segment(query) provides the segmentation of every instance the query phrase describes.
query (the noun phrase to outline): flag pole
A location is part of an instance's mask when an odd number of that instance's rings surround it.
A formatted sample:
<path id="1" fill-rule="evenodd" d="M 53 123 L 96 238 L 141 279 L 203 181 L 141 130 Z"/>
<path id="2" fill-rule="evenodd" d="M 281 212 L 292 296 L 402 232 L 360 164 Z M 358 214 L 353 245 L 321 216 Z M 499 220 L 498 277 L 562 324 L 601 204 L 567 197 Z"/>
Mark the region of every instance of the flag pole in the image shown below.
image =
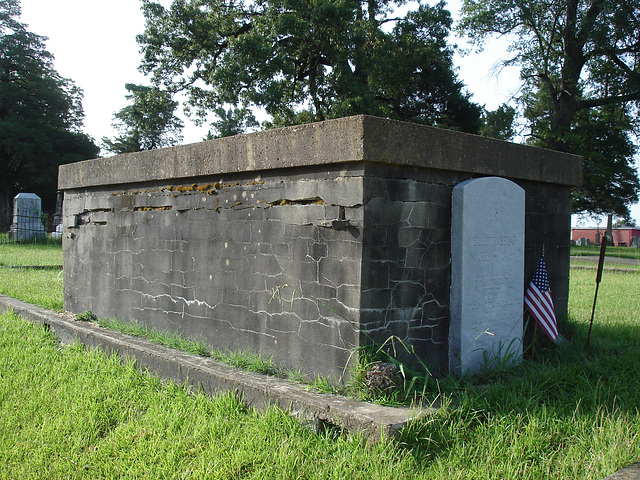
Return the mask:
<path id="1" fill-rule="evenodd" d="M 591 335 L 594 319 L 597 299 L 599 287 L 602 277 L 603 268 L 605 259 L 606 247 L 609 235 L 612 230 L 612 215 L 609 213 L 607 223 L 607 229 L 601 240 L 601 244 L 596 279 L 596 286 L 593 303 L 589 328 L 586 346 L 589 347 Z"/>

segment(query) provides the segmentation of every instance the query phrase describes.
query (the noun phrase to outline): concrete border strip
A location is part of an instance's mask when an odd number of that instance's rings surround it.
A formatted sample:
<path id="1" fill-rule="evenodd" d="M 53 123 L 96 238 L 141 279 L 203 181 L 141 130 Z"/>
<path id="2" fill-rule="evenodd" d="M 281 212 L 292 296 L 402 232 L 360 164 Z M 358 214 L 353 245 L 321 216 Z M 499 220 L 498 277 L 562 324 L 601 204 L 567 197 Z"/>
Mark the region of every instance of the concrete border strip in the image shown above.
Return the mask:
<path id="1" fill-rule="evenodd" d="M 617 471 L 602 480 L 640 480 L 640 462 L 638 462 L 623 468 Z"/>
<path id="2" fill-rule="evenodd" d="M 283 379 L 243 371 L 206 357 L 191 354 L 148 342 L 144 339 L 101 328 L 94 324 L 75 320 L 73 315 L 68 313 L 58 313 L 0 294 L 0 312 L 13 312 L 30 321 L 48 325 L 62 344 L 71 344 L 78 341 L 89 348 L 99 348 L 107 352 L 116 352 L 120 357 L 134 359 L 138 368 L 157 374 L 160 378 L 186 384 L 212 395 L 226 391 L 236 392 L 247 406 L 262 409 L 275 405 L 303 421 L 311 421 L 317 425 L 328 424 L 337 426 L 350 432 L 359 433 L 372 440 L 379 440 L 386 436 L 394 436 L 414 418 L 434 413 L 436 408 L 397 408 L 356 401 L 345 397 L 308 391 L 303 385 Z"/>

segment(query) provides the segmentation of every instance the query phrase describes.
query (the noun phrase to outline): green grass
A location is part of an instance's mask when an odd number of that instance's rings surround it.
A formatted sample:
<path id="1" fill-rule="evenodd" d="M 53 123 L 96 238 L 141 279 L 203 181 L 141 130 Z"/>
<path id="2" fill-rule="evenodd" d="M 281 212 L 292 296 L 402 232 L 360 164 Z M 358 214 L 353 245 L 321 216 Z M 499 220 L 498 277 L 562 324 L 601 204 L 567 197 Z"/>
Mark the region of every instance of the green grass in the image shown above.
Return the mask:
<path id="1" fill-rule="evenodd" d="M 60 240 L 36 243 L 0 243 L 0 293 L 6 295 L 56 311 L 61 311 L 63 307 L 63 289 L 62 270 L 58 267 L 62 266 L 62 250 Z M 24 266 L 52 267 L 50 268 L 21 268 Z"/>
<path id="2" fill-rule="evenodd" d="M 61 478 L 212 478 L 216 479 L 253 478 L 401 479 L 410 477 L 420 470 L 419 462 L 406 450 L 394 444 L 365 445 L 358 437 L 336 438 L 326 435 L 317 435 L 278 409 L 257 412 L 246 408 L 229 393 L 213 399 L 173 384 L 165 383 L 98 351 L 86 351 L 80 346 L 61 348 L 51 334 L 12 315 L 0 315 L 0 466 L 0 478 L 42 479 Z"/>
<path id="3" fill-rule="evenodd" d="M 0 266 L 62 266 L 62 250 L 60 240 L 49 240 L 36 243 L 0 243 Z"/>
<path id="4" fill-rule="evenodd" d="M 626 258 L 640 260 L 640 249 L 628 247 L 622 247 L 608 246 L 606 249 L 606 255 L 611 257 Z M 572 256 L 598 256 L 600 252 L 600 246 L 581 246 L 571 245 L 570 251 Z"/>
<path id="5" fill-rule="evenodd" d="M 16 269 L 0 266 L 0 293 L 15 298 L 56 311 L 61 311 L 63 308 L 62 287 L 63 289 L 62 270 Z"/>
<path id="6" fill-rule="evenodd" d="M 131 335 L 146 338 L 151 342 L 197 355 L 206 356 L 244 370 L 262 374 L 284 377 L 295 376 L 295 372 L 289 373 L 280 369 L 275 363 L 271 357 L 257 353 L 249 352 L 227 352 L 213 348 L 207 344 L 197 339 L 190 339 L 169 330 L 159 331 L 155 329 L 151 329 L 137 322 L 129 322 L 116 319 L 98 319 L 97 322 L 99 326 Z M 83 314 L 76 317 L 87 316 Z"/>
<path id="7" fill-rule="evenodd" d="M 640 270 L 640 264 L 619 264 L 605 261 L 604 268 L 605 272 L 614 270 L 619 272 L 638 273 Z M 574 260 L 570 263 L 572 267 L 586 267 L 593 270 L 597 269 L 598 263 L 593 261 L 581 260 Z"/>
<path id="8" fill-rule="evenodd" d="M 601 283 L 590 349 L 585 346 L 595 286 L 595 271 L 574 269 L 571 273 L 570 319 L 559 327 L 570 343 L 559 347 L 541 340 L 520 366 L 462 380 L 451 377 L 426 382 L 425 399 L 443 404 L 437 414 L 414 423 L 397 442 L 365 446 L 355 437 L 316 435 L 277 409 L 257 413 L 245 408 L 228 395 L 213 399 L 190 393 L 180 386 L 165 384 L 103 354 L 77 347 L 63 348 L 44 330 L 8 315 L 0 316 L 0 466 L 0 478 L 339 478 L 600 479 L 640 458 L 640 307 L 638 299 L 639 274 L 606 272 Z"/>

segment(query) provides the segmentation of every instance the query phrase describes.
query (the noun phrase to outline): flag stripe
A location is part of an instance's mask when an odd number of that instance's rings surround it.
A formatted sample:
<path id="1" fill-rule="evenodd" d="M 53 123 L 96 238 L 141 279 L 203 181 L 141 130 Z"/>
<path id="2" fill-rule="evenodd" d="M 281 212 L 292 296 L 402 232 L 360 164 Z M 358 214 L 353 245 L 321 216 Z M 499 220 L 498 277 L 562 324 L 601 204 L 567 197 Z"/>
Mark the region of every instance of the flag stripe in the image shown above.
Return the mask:
<path id="1" fill-rule="evenodd" d="M 530 289 L 536 291 L 532 295 L 528 292 L 525 298 L 525 302 L 531 309 L 535 309 L 539 314 L 550 322 L 554 322 L 555 316 L 554 308 L 549 293 L 542 294 L 534 284 Z"/>
<path id="2" fill-rule="evenodd" d="M 555 316 L 553 310 L 549 310 L 543 303 L 536 299 L 535 301 L 531 302 L 532 301 L 526 302 L 531 312 L 533 312 L 536 319 L 541 325 L 549 335 L 550 337 L 554 338 L 557 334 L 557 328 L 555 324 Z"/>
<path id="3" fill-rule="evenodd" d="M 532 280 L 525 294 L 524 302 L 531 315 L 541 327 L 549 337 L 553 340 L 558 336 L 557 322 L 553 303 L 549 289 L 549 285 L 544 258 L 545 257 L 541 257 Z"/>
<path id="4" fill-rule="evenodd" d="M 550 316 L 547 312 L 543 311 L 531 306 L 531 304 L 528 304 L 530 312 L 536 320 L 549 336 L 553 339 L 557 336 L 557 328 L 556 328 L 553 316 Z"/>

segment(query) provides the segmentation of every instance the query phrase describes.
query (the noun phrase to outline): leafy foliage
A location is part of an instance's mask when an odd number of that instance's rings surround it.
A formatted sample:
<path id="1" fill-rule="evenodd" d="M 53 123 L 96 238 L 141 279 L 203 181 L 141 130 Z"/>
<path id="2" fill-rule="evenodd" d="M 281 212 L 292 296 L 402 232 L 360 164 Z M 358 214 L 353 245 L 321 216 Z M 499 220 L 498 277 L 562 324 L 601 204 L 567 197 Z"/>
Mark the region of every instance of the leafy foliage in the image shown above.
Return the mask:
<path id="1" fill-rule="evenodd" d="M 45 50 L 45 38 L 27 31 L 26 26 L 17 20 L 21 12 L 19 0 L 0 0 L 0 218 L 11 215 L 11 198 L 20 191 L 33 191 L 42 198 L 44 207 L 51 209 L 55 207 L 57 180 L 57 169 L 59 165 L 97 156 L 99 151 L 90 137 L 81 132 L 83 113 L 81 104 L 82 91 L 69 80 L 61 77 L 52 67 L 53 56 Z"/>
<path id="2" fill-rule="evenodd" d="M 236 135 L 243 133 L 248 129 L 258 127 L 259 125 L 252 112 L 246 108 L 230 108 L 227 110 L 221 107 L 214 111 L 219 120 L 212 122 L 212 127 L 215 132 L 210 131 L 208 135 L 209 139 L 214 138 L 218 138 Z"/>
<path id="3" fill-rule="evenodd" d="M 595 213 L 605 212 L 628 216 L 628 205 L 637 200 L 640 185 L 632 164 L 635 149 L 630 141 L 630 134 L 639 127 L 636 120 L 640 103 L 640 11 L 636 0 L 474 0 L 463 0 L 463 18 L 459 28 L 480 44 L 490 35 L 510 35 L 512 56 L 503 62 L 508 65 L 520 65 L 524 85 L 521 97 L 525 116 L 531 127 L 531 144 L 585 156 L 585 185 L 575 191 L 574 210 Z"/>
<path id="4" fill-rule="evenodd" d="M 170 94 L 155 87 L 131 84 L 126 84 L 125 87 L 129 94 L 124 97 L 133 103 L 125 107 L 115 114 L 113 126 L 121 133 L 113 141 L 105 137 L 102 140 L 106 149 L 116 154 L 153 149 L 176 145 L 182 140 L 181 131 L 183 127 L 183 122 L 173 114 L 179 103 L 172 99 Z"/>
<path id="5" fill-rule="evenodd" d="M 424 5 L 402 17 L 393 17 L 393 8 L 403 2 L 367 0 L 260 0 L 253 2 L 227 2 L 223 0 L 175 0 L 169 9 L 151 0 L 143 0 L 143 10 L 146 21 L 145 32 L 138 37 L 144 56 L 140 70 L 152 75 L 155 83 L 173 91 L 185 91 L 189 97 L 189 110 L 201 118 L 226 104 L 241 108 L 262 106 L 273 119 L 268 126 L 282 126 L 358 114 L 368 114 L 476 132 L 479 127 L 480 108 L 469 101 L 453 71 L 452 52 L 446 41 L 452 18 L 442 2 L 432 7 Z"/>
<path id="6" fill-rule="evenodd" d="M 604 214 L 611 213 L 629 220 L 629 212 L 626 206 L 637 201 L 640 188 L 637 174 L 629 160 L 633 157 L 637 150 L 630 137 L 627 117 L 620 107 L 603 107 L 579 112 L 576 116 L 571 138 L 574 152 L 584 157 L 583 186 L 575 189 L 573 197 L 573 210 Z"/>
<path id="7" fill-rule="evenodd" d="M 482 118 L 482 125 L 479 132 L 482 136 L 486 136 L 503 140 L 511 140 L 515 137 L 516 133 L 514 126 L 516 112 L 514 108 L 505 104 L 503 104 L 494 111 L 483 111 Z"/>

